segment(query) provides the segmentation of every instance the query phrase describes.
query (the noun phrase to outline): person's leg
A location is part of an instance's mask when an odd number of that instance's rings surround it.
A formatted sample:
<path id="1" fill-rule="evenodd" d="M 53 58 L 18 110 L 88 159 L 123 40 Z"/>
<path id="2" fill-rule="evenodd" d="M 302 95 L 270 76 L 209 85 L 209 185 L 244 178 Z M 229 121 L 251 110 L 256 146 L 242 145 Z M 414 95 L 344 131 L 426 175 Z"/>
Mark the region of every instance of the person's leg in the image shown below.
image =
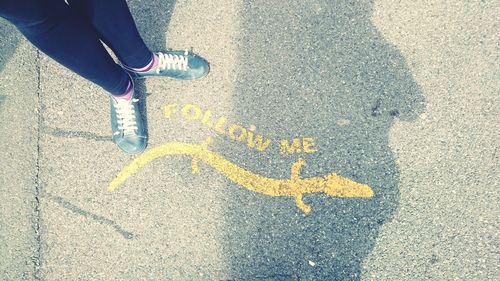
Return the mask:
<path id="1" fill-rule="evenodd" d="M 133 68 L 142 68 L 151 62 L 153 53 L 148 48 L 145 44 L 138 31 L 136 25 L 125 0 L 68 0 L 69 5 L 87 19 L 94 27 L 99 34 L 100 39 L 111 48 L 121 62 L 128 67 Z"/>
<path id="2" fill-rule="evenodd" d="M 128 74 L 118 65 L 114 62 L 101 43 L 95 30 L 85 19 L 76 13 L 65 4 L 63 0 L 0 0 L 0 15 L 15 25 L 24 36 L 39 49 L 52 58 L 73 71 L 102 87 L 112 94 L 119 95 L 125 92 L 130 81 Z"/>
<path id="3" fill-rule="evenodd" d="M 68 0 L 69 5 L 76 11 L 89 20 L 100 35 L 101 40 L 109 46 L 117 56 L 124 68 L 128 70 L 130 74 L 136 77 L 159 76 L 165 76 L 182 80 L 190 80 L 202 78 L 209 72 L 209 66 L 207 61 L 195 54 L 183 51 L 174 51 L 160 52 L 153 54 L 145 44 L 138 31 L 136 25 L 125 0 Z"/>
<path id="4" fill-rule="evenodd" d="M 113 61 L 100 41 L 97 33 L 89 22 L 66 5 L 63 0 L 0 0 L 0 16 L 5 18 L 14 24 L 26 38 L 42 51 L 57 61 L 75 72 L 99 85 L 112 94 L 111 101 L 111 125 L 113 132 L 113 139 L 120 148 L 127 153 L 134 154 L 142 152 L 146 146 L 146 135 L 145 124 L 143 120 L 137 103 L 138 99 L 133 99 L 134 92 L 132 82 L 127 72 Z"/>

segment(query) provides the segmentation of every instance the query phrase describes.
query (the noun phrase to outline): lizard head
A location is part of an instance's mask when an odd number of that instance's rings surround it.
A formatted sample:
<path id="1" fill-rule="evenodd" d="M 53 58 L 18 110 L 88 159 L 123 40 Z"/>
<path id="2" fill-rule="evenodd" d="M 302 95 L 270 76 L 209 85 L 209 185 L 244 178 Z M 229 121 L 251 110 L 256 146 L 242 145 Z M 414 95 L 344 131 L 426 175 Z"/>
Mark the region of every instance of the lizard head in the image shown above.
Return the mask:
<path id="1" fill-rule="evenodd" d="M 324 188 L 324 192 L 328 195 L 334 197 L 357 197 L 368 198 L 373 197 L 373 191 L 368 185 L 359 183 L 338 175 L 333 172 L 325 177 Z"/>

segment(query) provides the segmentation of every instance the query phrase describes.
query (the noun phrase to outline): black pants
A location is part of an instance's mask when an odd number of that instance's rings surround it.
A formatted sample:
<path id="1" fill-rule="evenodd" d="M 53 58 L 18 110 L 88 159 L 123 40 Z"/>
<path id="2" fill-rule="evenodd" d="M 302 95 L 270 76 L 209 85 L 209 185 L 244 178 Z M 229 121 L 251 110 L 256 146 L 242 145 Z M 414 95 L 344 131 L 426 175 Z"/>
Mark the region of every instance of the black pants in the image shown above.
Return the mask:
<path id="1" fill-rule="evenodd" d="M 100 41 L 105 42 L 113 51 L 122 63 L 130 67 L 142 67 L 148 64 L 152 58 L 152 54 L 143 41 L 138 32 L 125 0 L 68 0 L 69 6 L 62 0 L 0 0 L 0 15 L 15 25 L 20 32 L 33 44 L 46 54 L 68 68 L 105 89 L 112 94 L 120 94 L 124 92 L 127 86 L 129 78 L 123 68 L 116 64 L 107 52 Z"/>

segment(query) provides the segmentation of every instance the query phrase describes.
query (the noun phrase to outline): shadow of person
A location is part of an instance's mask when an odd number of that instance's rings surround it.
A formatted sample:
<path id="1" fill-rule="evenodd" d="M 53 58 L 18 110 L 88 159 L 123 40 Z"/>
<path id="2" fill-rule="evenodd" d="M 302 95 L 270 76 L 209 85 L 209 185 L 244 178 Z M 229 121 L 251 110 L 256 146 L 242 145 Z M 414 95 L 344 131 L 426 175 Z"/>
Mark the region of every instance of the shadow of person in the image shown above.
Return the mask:
<path id="1" fill-rule="evenodd" d="M 224 251 L 230 267 L 230 280 L 359 280 L 361 273 L 360 264 L 372 249 L 380 226 L 391 218 L 399 203 L 399 171 L 389 144 L 388 133 L 396 117 L 410 122 L 423 112 L 425 104 L 422 94 L 400 52 L 383 38 L 371 21 L 373 1 L 330 1 L 324 0 L 304 1 L 246 1 L 242 10 L 242 28 L 238 83 L 235 96 L 235 112 L 232 118 L 256 127 L 257 131 L 273 140 L 266 152 L 251 151 L 239 144 L 229 144 L 223 155 L 259 175 L 275 178 L 290 178 L 290 167 L 300 156 L 308 162 L 301 172 L 302 177 L 323 176 L 332 172 L 371 186 L 375 195 L 372 199 L 349 198 L 333 198 L 323 194 L 306 195 L 304 201 L 312 206 L 312 212 L 306 216 L 296 207 L 292 198 L 270 197 L 233 186 L 228 187 L 228 202 L 225 213 L 226 225 Z M 280 139 L 291 140 L 296 137 L 314 137 L 316 153 L 280 154 Z"/>

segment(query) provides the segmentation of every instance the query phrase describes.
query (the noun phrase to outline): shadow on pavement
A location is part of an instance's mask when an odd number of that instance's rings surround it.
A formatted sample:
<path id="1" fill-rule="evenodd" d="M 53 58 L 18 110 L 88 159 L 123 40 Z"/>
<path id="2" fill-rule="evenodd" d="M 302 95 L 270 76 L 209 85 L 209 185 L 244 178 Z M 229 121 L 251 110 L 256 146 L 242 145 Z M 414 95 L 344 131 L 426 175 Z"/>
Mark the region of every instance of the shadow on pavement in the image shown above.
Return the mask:
<path id="1" fill-rule="evenodd" d="M 308 162 L 301 172 L 302 177 L 322 176 L 333 172 L 371 186 L 376 195 L 371 199 L 349 199 L 328 197 L 323 194 L 306 195 L 304 201 L 312 206 L 312 212 L 306 216 L 297 208 L 292 198 L 271 197 L 252 192 L 240 187 L 229 187 L 224 251 L 230 265 L 230 280 L 360 280 L 360 264 L 372 249 L 380 226 L 390 220 L 399 203 L 399 171 L 388 142 L 388 133 L 395 118 L 408 121 L 414 120 L 425 108 L 423 96 L 400 52 L 383 38 L 371 21 L 373 1 L 336 1 L 318 0 L 306 3 L 299 1 L 246 1 L 242 10 L 242 38 L 239 62 L 239 77 L 235 97 L 234 119 L 256 127 L 256 131 L 270 138 L 273 142 L 265 152 L 251 151 L 239 144 L 229 144 L 223 155 L 254 173 L 273 178 L 290 178 L 290 168 L 299 156 Z M 314 137 L 318 152 L 309 154 L 281 155 L 278 141 L 296 137 Z"/>
<path id="2" fill-rule="evenodd" d="M 134 17 L 138 30 L 147 46 L 154 52 L 159 51 L 163 51 L 167 49 L 166 42 L 166 36 L 172 13 L 175 6 L 176 0 L 155 0 L 149 1 L 131 0 L 127 2 Z"/>

